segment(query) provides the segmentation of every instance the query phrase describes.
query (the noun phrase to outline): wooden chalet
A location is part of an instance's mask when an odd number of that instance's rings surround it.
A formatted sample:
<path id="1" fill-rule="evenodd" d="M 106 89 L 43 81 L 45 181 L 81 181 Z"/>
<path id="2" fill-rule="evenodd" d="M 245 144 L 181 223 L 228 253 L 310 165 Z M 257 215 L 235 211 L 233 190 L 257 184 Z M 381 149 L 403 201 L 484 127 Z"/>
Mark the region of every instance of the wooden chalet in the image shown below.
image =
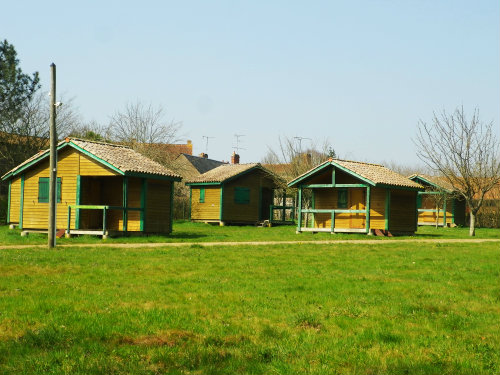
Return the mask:
<path id="1" fill-rule="evenodd" d="M 172 229 L 173 181 L 180 181 L 180 176 L 129 148 L 124 146 L 72 138 L 67 138 L 57 146 L 57 217 L 56 225 L 59 230 L 64 229 L 68 235 L 77 234 L 94 234 L 106 236 L 110 234 L 137 233 L 170 233 Z M 13 226 L 18 226 L 25 231 L 47 231 L 48 224 L 49 178 L 49 149 L 35 155 L 8 172 L 1 178 L 9 183 L 7 222 Z"/>
<path id="2" fill-rule="evenodd" d="M 453 226 L 457 225 L 462 226 L 466 224 L 466 207 L 465 200 L 456 195 L 453 188 L 443 177 L 430 176 L 419 174 L 415 174 L 408 177 L 414 181 L 425 187 L 425 191 L 418 192 L 417 200 L 418 220 L 418 225 L 422 226 L 426 225 Z"/>
<path id="3" fill-rule="evenodd" d="M 298 188 L 298 219 L 297 232 L 307 231 L 318 232 L 322 231 L 334 233 L 339 232 L 392 235 L 397 234 L 413 234 L 417 229 L 417 217 L 416 212 L 417 193 L 424 189 L 419 184 L 381 165 L 333 159 L 329 159 L 316 167 L 289 182 L 287 186 Z M 309 205 L 305 206 L 304 194 L 309 194 Z"/>
<path id="4" fill-rule="evenodd" d="M 186 182 L 186 185 L 190 187 L 190 205 L 191 209 L 190 216 L 192 221 L 212 223 L 219 223 L 219 225 L 232 224 L 253 224 L 270 219 L 270 207 L 273 202 L 274 189 L 278 188 L 277 182 L 279 178 L 256 162 L 255 164 L 224 164 Z"/>

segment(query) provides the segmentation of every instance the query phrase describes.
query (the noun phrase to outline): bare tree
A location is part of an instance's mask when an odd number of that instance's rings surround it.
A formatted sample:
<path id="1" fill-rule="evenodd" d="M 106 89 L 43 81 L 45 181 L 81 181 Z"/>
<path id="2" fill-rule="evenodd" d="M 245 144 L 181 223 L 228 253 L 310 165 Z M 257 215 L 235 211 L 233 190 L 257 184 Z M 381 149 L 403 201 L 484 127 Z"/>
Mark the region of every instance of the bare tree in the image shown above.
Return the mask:
<path id="1" fill-rule="evenodd" d="M 169 155 L 168 148 L 163 146 L 178 141 L 179 133 L 182 123 L 180 122 L 166 120 L 164 110 L 162 106 L 155 107 L 151 104 L 144 104 L 137 100 L 135 103 L 128 103 L 122 111 L 117 111 L 111 118 L 109 129 L 110 135 L 114 140 L 127 145 L 133 148 L 139 152 L 163 164 L 167 165 L 172 162 L 172 155 Z"/>
<path id="2" fill-rule="evenodd" d="M 444 110 L 440 115 L 434 113 L 431 125 L 420 119 L 415 140 L 418 157 L 435 172 L 443 177 L 465 200 L 470 212 L 470 236 L 475 236 L 475 222 L 476 216 L 483 204 L 485 194 L 493 188 L 500 180 L 500 161 L 498 141 L 493 131 L 493 123 L 483 123 L 479 117 L 479 110 L 475 109 L 471 118 L 467 119 L 462 106 L 451 114 L 447 114 Z"/>

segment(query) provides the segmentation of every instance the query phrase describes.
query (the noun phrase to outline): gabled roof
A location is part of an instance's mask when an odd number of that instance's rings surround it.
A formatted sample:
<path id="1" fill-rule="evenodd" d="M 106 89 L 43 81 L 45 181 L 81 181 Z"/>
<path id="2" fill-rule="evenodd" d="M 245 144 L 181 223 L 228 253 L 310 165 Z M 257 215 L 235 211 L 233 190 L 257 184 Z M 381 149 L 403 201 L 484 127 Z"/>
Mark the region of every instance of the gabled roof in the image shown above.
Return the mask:
<path id="1" fill-rule="evenodd" d="M 413 189 L 422 189 L 422 186 L 404 176 L 381 165 L 368 163 L 335 159 L 330 159 L 294 179 L 287 184 L 291 187 L 300 185 L 300 182 L 318 173 L 331 166 L 339 169 L 359 179 L 372 186 L 388 186 L 403 187 Z"/>
<path id="2" fill-rule="evenodd" d="M 250 164 L 224 164 L 186 182 L 187 185 L 192 185 L 208 183 L 218 184 L 226 182 L 251 171 L 257 169 L 261 170 L 268 174 L 273 178 L 280 179 L 279 177 L 275 175 L 270 171 L 264 168 L 258 163 L 252 163 Z"/>
<path id="3" fill-rule="evenodd" d="M 160 164 L 146 157 L 126 146 L 101 142 L 91 141 L 75 138 L 67 138 L 59 143 L 56 149 L 60 150 L 69 147 L 76 149 L 99 163 L 104 165 L 122 175 L 128 175 L 139 174 L 168 177 L 174 180 L 180 180 L 180 176 L 171 171 Z M 45 150 L 31 157 L 2 176 L 2 180 L 10 177 L 14 176 L 48 158 L 50 150 Z"/>
<path id="4" fill-rule="evenodd" d="M 422 174 L 414 174 L 408 177 L 408 178 L 418 183 L 423 182 L 424 186 L 426 184 L 438 190 L 442 190 L 447 192 L 451 194 L 454 190 L 453 186 L 443 177 L 426 175 Z"/>
<path id="5" fill-rule="evenodd" d="M 225 164 L 224 162 L 206 158 L 202 157 L 185 154 L 180 154 L 185 157 L 197 171 L 201 174 L 205 173 L 213 169 Z"/>

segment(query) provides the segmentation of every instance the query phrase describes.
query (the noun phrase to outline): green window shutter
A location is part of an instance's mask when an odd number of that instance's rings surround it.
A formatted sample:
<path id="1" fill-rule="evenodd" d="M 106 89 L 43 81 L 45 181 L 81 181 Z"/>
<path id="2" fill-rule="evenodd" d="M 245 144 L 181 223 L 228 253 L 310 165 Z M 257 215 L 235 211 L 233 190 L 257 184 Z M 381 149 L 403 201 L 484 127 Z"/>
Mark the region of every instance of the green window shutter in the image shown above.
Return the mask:
<path id="1" fill-rule="evenodd" d="M 201 203 L 205 203 L 205 188 L 200 188 L 200 193 L 199 202 Z"/>
<path id="2" fill-rule="evenodd" d="M 348 190 L 346 189 L 338 189 L 337 194 L 338 194 L 337 199 L 338 197 L 337 204 L 338 208 L 347 208 L 348 202 Z"/>
<path id="3" fill-rule="evenodd" d="M 41 203 L 48 203 L 49 201 L 49 178 L 44 177 L 40 177 L 39 179 L 38 188 L 38 202 Z"/>
<path id="4" fill-rule="evenodd" d="M 38 202 L 41 203 L 49 203 L 49 192 L 50 178 L 45 177 L 41 177 L 39 178 L 38 189 Z M 61 177 L 57 177 L 57 203 L 61 203 L 61 192 L 62 182 Z"/>
<path id="5" fill-rule="evenodd" d="M 61 194 L 62 182 L 61 177 L 58 177 L 57 180 L 57 203 L 60 203 L 61 201 Z"/>
<path id="6" fill-rule="evenodd" d="M 250 202 L 250 188 L 240 187 L 236 187 L 234 191 L 234 202 L 238 204 L 249 204 Z"/>

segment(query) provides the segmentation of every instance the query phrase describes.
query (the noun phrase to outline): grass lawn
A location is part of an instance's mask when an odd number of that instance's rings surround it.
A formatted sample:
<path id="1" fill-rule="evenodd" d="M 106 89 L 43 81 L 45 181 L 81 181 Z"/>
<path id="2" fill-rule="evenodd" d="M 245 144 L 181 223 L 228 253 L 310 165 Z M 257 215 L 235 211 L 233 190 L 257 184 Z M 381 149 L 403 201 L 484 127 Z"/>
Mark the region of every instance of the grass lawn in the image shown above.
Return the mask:
<path id="1" fill-rule="evenodd" d="M 368 237 L 364 234 L 340 234 L 320 233 L 314 234 L 307 232 L 296 234 L 296 226 L 279 226 L 268 228 L 249 226 L 226 226 L 222 227 L 201 223 L 192 223 L 188 221 L 175 221 L 173 234 L 161 236 L 155 235 L 110 238 L 104 241 L 108 243 L 171 242 L 217 242 L 240 241 L 295 241 L 365 239 L 393 240 L 406 237 L 388 238 L 372 236 Z M 47 235 L 33 234 L 21 238 L 19 230 L 9 230 L 7 226 L 0 226 L 0 245 L 31 244 L 47 244 Z M 414 238 L 421 239 L 460 238 L 471 238 L 468 234 L 468 228 L 437 228 L 431 227 L 420 227 Z M 103 243 L 99 236 L 81 236 L 70 239 L 62 238 L 57 240 L 57 244 L 87 243 L 92 244 Z M 477 228 L 475 238 L 500 238 L 500 229 Z"/>
<path id="2" fill-rule="evenodd" d="M 355 244 L 317 245 L 308 244 L 261 246 L 207 247 L 192 245 L 176 248 L 105 248 L 96 246 L 50 251 L 44 249 L 0 250 L 0 373 L 11 374 L 187 374 L 229 374 L 240 373 L 263 374 L 498 374 L 500 369 L 500 250 L 498 243 L 430 244 L 422 246 L 394 241 L 386 244 L 366 245 Z M 213 228 L 216 236 L 226 233 L 223 228 Z"/>

